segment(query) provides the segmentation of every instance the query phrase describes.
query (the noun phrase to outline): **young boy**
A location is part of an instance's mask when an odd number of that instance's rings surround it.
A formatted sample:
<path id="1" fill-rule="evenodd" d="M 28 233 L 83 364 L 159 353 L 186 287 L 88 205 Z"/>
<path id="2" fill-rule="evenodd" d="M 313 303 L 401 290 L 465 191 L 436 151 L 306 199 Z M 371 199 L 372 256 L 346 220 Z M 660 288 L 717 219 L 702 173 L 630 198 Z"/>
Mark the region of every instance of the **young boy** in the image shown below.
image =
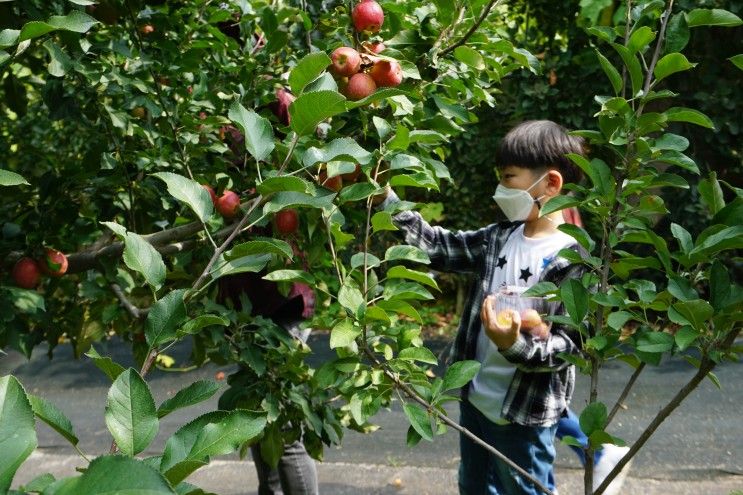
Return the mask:
<path id="1" fill-rule="evenodd" d="M 560 194 L 564 182 L 578 182 L 581 172 L 565 155 L 569 153 L 583 154 L 583 139 L 568 135 L 565 129 L 552 121 L 527 121 L 512 129 L 503 139 L 497 157 L 500 182 L 493 198 L 510 221 L 490 225 L 474 231 L 454 232 L 426 223 L 416 211 L 404 211 L 394 216 L 394 222 L 404 234 L 406 242 L 428 252 L 433 270 L 470 273 L 473 280 L 452 351 L 452 360 L 477 359 L 482 365 L 479 373 L 462 392 L 460 424 L 510 458 L 544 486 L 554 490 L 552 469 L 555 453 L 553 441 L 558 420 L 568 408 L 575 382 L 575 367 L 559 357 L 561 353 L 579 353 L 581 336 L 565 327 L 553 323 L 548 335 L 540 337 L 521 332 L 518 314 L 514 315 L 513 324 L 503 327 L 497 324 L 492 304 L 492 294 L 505 286 L 529 287 L 541 281 L 550 281 L 559 286 L 569 278 L 579 278 L 584 270 L 582 265 L 573 265 L 556 254 L 563 249 L 581 250 L 574 238 L 556 229 L 564 222 L 562 211 L 541 216 L 540 209 L 549 199 Z M 541 494 L 535 485 L 462 434 L 460 442 L 459 492 L 468 495 L 501 494 Z M 391 190 L 381 206 L 386 209 L 393 208 L 399 199 Z"/>

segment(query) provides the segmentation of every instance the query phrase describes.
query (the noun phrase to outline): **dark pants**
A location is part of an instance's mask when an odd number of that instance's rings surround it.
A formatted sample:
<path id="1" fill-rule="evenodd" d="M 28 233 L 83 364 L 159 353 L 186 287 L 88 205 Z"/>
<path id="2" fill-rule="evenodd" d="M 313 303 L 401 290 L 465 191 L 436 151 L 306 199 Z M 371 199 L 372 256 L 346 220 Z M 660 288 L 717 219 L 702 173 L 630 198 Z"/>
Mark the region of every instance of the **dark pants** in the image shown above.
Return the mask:
<path id="1" fill-rule="evenodd" d="M 262 458 L 260 454 L 260 448 L 257 444 L 250 448 L 255 465 L 259 481 L 258 495 L 317 495 L 319 490 L 315 462 L 307 453 L 301 441 L 297 441 L 286 446 L 276 469 L 272 469 Z"/>

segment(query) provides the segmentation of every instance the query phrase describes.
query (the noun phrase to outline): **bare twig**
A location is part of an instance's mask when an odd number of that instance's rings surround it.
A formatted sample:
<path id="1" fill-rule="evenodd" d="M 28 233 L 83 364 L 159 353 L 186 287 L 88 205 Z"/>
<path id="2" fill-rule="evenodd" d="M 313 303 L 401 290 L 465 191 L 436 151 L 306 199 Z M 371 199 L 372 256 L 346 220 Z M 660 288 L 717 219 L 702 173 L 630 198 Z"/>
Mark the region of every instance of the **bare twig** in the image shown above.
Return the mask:
<path id="1" fill-rule="evenodd" d="M 490 0 L 486 6 L 483 9 L 480 16 L 460 40 L 443 49 L 440 53 L 441 57 L 453 51 L 458 47 L 463 45 L 476 31 L 485 20 L 489 14 L 492 8 L 500 4 L 502 0 Z"/>
<path id="2" fill-rule="evenodd" d="M 646 363 L 642 362 L 634 371 L 632 375 L 627 383 L 608 416 L 606 421 L 606 425 L 610 424 L 613 418 L 620 408 L 640 374 L 644 370 Z"/>
<path id="3" fill-rule="evenodd" d="M 137 320 L 142 317 L 142 311 L 133 304 L 128 299 L 119 285 L 115 283 L 109 285 L 116 296 L 119 300 L 121 304 L 134 319 Z"/>
<path id="4" fill-rule="evenodd" d="M 648 94 L 651 84 L 654 70 L 658 62 L 665 36 L 668 22 L 670 17 L 674 2 L 674 0 L 670 0 L 664 12 L 652 59 L 647 71 L 643 91 L 644 95 Z"/>

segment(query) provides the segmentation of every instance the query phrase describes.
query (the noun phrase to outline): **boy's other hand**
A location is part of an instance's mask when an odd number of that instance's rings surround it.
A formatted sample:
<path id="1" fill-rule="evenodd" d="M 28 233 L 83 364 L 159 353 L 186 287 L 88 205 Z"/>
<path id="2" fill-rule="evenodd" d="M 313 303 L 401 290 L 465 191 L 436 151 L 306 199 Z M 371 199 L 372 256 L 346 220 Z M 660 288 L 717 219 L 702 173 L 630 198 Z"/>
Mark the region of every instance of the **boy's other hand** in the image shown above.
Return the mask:
<path id="1" fill-rule="evenodd" d="M 519 313 L 513 310 L 507 310 L 510 317 L 503 318 L 499 319 L 494 308 L 494 296 L 490 295 L 485 298 L 481 310 L 481 318 L 486 334 L 499 350 L 505 350 L 509 348 L 516 342 L 521 325 L 521 319 Z"/>

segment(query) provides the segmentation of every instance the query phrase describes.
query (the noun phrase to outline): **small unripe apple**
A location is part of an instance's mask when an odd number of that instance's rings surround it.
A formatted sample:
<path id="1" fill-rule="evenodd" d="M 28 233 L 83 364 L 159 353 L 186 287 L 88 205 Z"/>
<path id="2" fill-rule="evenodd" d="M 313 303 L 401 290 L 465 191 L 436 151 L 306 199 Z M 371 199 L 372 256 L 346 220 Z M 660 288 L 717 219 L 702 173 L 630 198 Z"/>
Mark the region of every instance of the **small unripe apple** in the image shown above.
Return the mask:
<path id="1" fill-rule="evenodd" d="M 131 110 L 131 114 L 133 117 L 143 119 L 146 115 L 146 110 L 144 107 L 138 106 Z"/>
<path id="2" fill-rule="evenodd" d="M 297 211 L 293 209 L 288 208 L 278 211 L 274 218 L 276 229 L 279 232 L 283 234 L 290 234 L 296 232 L 299 226 L 299 219 Z"/>
<path id="3" fill-rule="evenodd" d="M 12 277 L 16 285 L 19 287 L 27 289 L 33 289 L 38 285 L 41 275 L 38 265 L 34 260 L 28 257 L 23 257 L 16 262 L 12 271 Z"/>
<path id="4" fill-rule="evenodd" d="M 541 324 L 542 324 L 542 320 L 538 312 L 534 309 L 526 309 L 521 312 L 521 316 L 522 328 L 529 329 L 535 328 Z"/>
<path id="5" fill-rule="evenodd" d="M 217 211 L 225 218 L 230 219 L 235 217 L 239 211 L 240 205 L 240 199 L 238 195 L 232 191 L 228 190 L 225 190 L 222 195 L 218 198 L 216 206 Z"/>
<path id="6" fill-rule="evenodd" d="M 370 75 L 374 80 L 377 86 L 382 87 L 396 87 L 402 82 L 403 76 L 400 64 L 396 61 L 378 60 L 372 67 L 370 71 Z"/>
<path id="7" fill-rule="evenodd" d="M 68 268 L 68 261 L 66 255 L 55 249 L 48 248 L 39 263 L 39 266 L 44 273 L 54 277 L 59 277 L 65 274 Z"/>
<path id="8" fill-rule="evenodd" d="M 352 12 L 352 18 L 356 31 L 361 32 L 368 32 L 375 33 L 379 31 L 384 21 L 384 13 L 380 5 L 375 0 L 363 0 L 355 6 Z"/>
<path id="9" fill-rule="evenodd" d="M 351 76 L 359 71 L 361 67 L 361 55 L 353 48 L 344 46 L 335 49 L 331 56 L 332 63 L 331 66 L 331 73 L 337 78 Z"/>
<path id="10" fill-rule="evenodd" d="M 350 78 L 345 90 L 345 95 L 352 100 L 360 100 L 372 94 L 376 89 L 376 84 L 373 78 L 369 74 L 363 73 L 356 73 Z"/>

